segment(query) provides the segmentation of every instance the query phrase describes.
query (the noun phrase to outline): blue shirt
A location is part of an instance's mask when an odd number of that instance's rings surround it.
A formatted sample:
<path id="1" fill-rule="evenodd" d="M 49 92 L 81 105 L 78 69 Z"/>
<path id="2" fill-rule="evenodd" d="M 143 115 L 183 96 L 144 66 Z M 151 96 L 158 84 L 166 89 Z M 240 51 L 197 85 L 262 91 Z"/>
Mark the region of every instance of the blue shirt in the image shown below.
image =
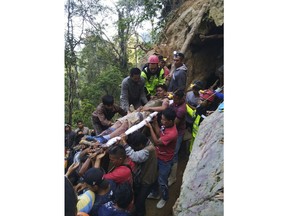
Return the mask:
<path id="1" fill-rule="evenodd" d="M 94 204 L 90 212 L 89 213 L 90 216 L 97 216 L 97 215 L 101 216 L 103 214 L 98 214 L 98 209 L 104 204 L 112 200 L 112 196 L 116 188 L 116 183 L 112 180 L 106 180 L 108 181 L 110 185 L 110 189 L 106 194 L 102 195 L 100 195 L 96 194 L 96 196 Z"/>
<path id="2" fill-rule="evenodd" d="M 111 201 L 101 206 L 98 211 L 98 215 L 101 216 L 99 215 L 108 216 L 130 216 L 129 212 L 127 211 L 115 208 L 114 203 Z"/>

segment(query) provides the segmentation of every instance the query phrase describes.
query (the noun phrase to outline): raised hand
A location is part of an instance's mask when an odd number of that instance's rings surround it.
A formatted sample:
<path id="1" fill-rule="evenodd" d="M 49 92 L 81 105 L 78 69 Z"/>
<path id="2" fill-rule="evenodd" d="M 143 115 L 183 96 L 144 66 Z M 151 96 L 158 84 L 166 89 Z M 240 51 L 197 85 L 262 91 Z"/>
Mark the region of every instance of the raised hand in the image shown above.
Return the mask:
<path id="1" fill-rule="evenodd" d="M 96 156 L 96 159 L 100 159 L 104 157 L 106 153 L 106 151 L 105 151 L 101 153 Z"/>
<path id="2" fill-rule="evenodd" d="M 79 162 L 75 162 L 71 164 L 68 169 L 65 175 L 68 177 L 70 177 L 68 176 L 78 168 L 80 163 Z"/>

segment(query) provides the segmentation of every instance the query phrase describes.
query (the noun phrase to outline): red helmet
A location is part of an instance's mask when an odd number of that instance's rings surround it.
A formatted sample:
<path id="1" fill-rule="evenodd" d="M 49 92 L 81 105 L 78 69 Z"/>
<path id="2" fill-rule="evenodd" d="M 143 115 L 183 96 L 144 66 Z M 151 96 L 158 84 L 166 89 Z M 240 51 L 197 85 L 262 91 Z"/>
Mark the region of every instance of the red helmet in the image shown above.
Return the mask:
<path id="1" fill-rule="evenodd" d="M 159 60 L 157 56 L 155 55 L 151 55 L 148 59 L 148 63 L 154 64 L 158 64 L 159 62 Z"/>
<path id="2" fill-rule="evenodd" d="M 215 97 L 214 92 L 211 90 L 205 90 L 204 92 L 200 94 L 201 99 L 207 100 L 208 101 L 213 102 Z"/>

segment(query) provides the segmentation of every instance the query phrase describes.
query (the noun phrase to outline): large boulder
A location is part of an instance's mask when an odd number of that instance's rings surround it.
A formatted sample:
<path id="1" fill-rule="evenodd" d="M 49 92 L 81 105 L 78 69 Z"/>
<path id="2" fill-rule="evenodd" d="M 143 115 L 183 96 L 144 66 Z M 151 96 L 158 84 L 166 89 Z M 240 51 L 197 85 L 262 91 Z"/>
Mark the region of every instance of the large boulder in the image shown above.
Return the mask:
<path id="1" fill-rule="evenodd" d="M 205 84 L 204 88 L 208 88 L 216 81 L 217 77 L 216 72 L 218 68 L 224 64 L 224 13 L 224 0 L 187 0 L 176 10 L 171 14 L 162 32 L 159 43 L 154 48 L 154 49 L 147 53 L 145 60 L 152 54 L 155 52 L 167 57 L 167 64 L 173 63 L 173 51 L 181 51 L 185 56 L 185 63 L 188 69 L 187 78 L 187 87 L 196 80 L 200 80 Z"/>
<path id="2" fill-rule="evenodd" d="M 224 167 L 223 153 L 224 143 L 224 113 L 217 110 L 212 114 L 204 119 L 200 125 L 199 130 L 194 142 L 193 148 L 183 175 L 183 180 L 180 195 L 173 208 L 173 214 L 179 216 L 218 216 L 223 215 L 224 187 L 223 183 Z"/>

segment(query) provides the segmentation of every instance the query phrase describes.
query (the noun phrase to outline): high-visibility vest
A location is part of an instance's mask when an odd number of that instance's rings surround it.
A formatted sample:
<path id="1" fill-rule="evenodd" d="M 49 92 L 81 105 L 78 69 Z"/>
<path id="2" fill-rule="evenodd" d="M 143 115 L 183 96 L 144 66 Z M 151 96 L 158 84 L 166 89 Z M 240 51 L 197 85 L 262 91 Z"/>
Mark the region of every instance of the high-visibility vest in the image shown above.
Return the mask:
<path id="1" fill-rule="evenodd" d="M 192 136 L 195 138 L 197 134 L 200 122 L 201 116 L 199 115 L 197 115 L 195 119 L 194 119 L 192 131 Z"/>
<path id="2" fill-rule="evenodd" d="M 189 149 L 190 153 L 192 151 L 192 147 L 196 136 L 198 132 L 200 122 L 201 118 L 201 115 L 196 114 L 196 109 L 194 110 L 191 108 L 186 104 L 187 112 L 187 114 L 193 118 L 194 119 L 192 129 L 192 136 L 189 146 L 190 144 Z"/>
<path id="3" fill-rule="evenodd" d="M 145 80 L 145 86 L 148 95 L 155 95 L 156 93 L 156 86 L 160 84 L 164 84 L 165 83 L 164 72 L 163 68 L 160 70 L 159 75 L 157 72 L 156 75 L 151 75 L 148 80 L 147 73 L 148 68 L 145 68 L 141 73 L 141 78 L 142 76 Z"/>
<path id="4" fill-rule="evenodd" d="M 194 111 L 193 109 L 189 107 L 190 106 L 186 104 L 187 114 L 190 116 L 194 119 L 192 129 L 192 136 L 195 138 L 198 131 L 199 126 L 200 122 L 201 116 L 196 114 L 196 108 Z"/>
<path id="5" fill-rule="evenodd" d="M 188 115 L 193 118 L 196 112 L 196 110 L 194 110 L 187 104 L 186 103 L 186 107 L 187 113 Z"/>

